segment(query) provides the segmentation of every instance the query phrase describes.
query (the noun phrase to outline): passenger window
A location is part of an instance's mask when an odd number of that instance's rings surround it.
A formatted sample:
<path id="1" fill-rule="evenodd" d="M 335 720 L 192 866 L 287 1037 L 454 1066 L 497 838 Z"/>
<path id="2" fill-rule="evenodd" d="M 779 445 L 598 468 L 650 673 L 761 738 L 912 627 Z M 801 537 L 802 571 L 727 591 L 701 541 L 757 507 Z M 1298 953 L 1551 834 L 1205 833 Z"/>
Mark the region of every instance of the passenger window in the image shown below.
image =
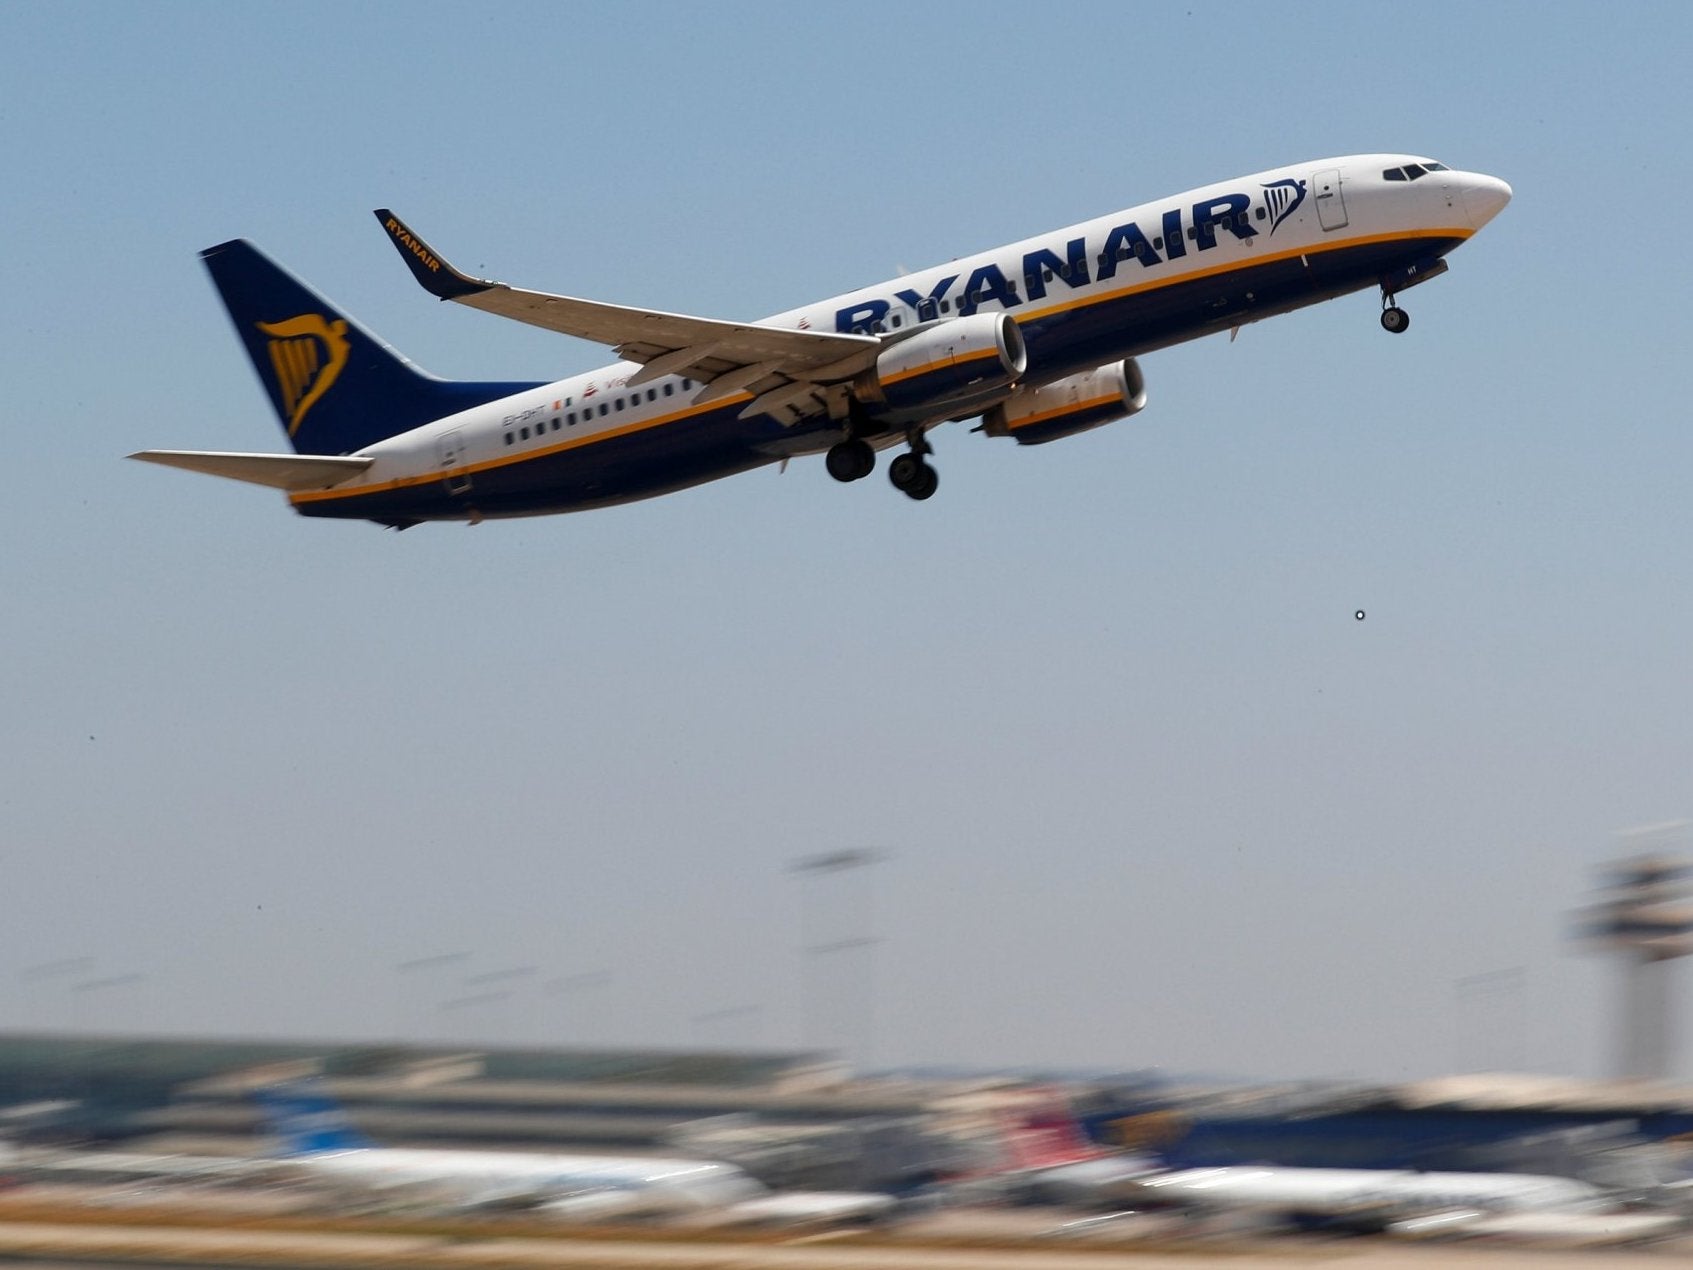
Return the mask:
<path id="1" fill-rule="evenodd" d="M 520 429 L 520 437 L 525 440 L 529 439 L 530 433 L 529 427 L 525 426 Z"/>
<path id="2" fill-rule="evenodd" d="M 891 320 L 892 327 L 897 328 L 902 325 L 902 317 L 899 315 L 894 315 Z"/>
<path id="3" fill-rule="evenodd" d="M 1256 218 L 1261 221 L 1266 219 L 1267 213 L 1265 207 L 1258 207 L 1255 212 Z"/>
<path id="4" fill-rule="evenodd" d="M 513 434 L 509 431 L 504 434 L 504 441 L 507 446 L 513 445 L 514 438 Z"/>
<path id="5" fill-rule="evenodd" d="M 691 379 L 683 378 L 682 385 L 685 390 L 693 387 Z"/>
<path id="6" fill-rule="evenodd" d="M 607 403 L 602 402 L 599 406 L 598 411 L 599 415 L 603 417 L 607 415 L 609 408 Z"/>
<path id="7" fill-rule="evenodd" d="M 576 422 L 576 416 L 574 412 L 570 412 L 566 417 L 567 426 L 574 426 Z"/>
<path id="8" fill-rule="evenodd" d="M 1054 280 L 1055 274 L 1051 268 L 1044 268 L 1043 270 L 1044 280 L 1049 282 Z"/>
<path id="9" fill-rule="evenodd" d="M 1152 244 L 1154 250 L 1162 250 L 1164 246 L 1164 240 L 1161 235 L 1154 238 Z"/>
<path id="10" fill-rule="evenodd" d="M 673 385 L 667 382 L 663 386 L 663 393 L 666 397 L 673 395 Z"/>
<path id="11" fill-rule="evenodd" d="M 559 430 L 561 426 L 561 419 L 555 415 L 551 422 L 551 430 L 555 432 Z"/>
<path id="12" fill-rule="evenodd" d="M 950 299 L 943 298 L 940 302 L 940 308 L 942 312 L 950 312 L 951 308 L 951 303 Z"/>
<path id="13" fill-rule="evenodd" d="M 655 401 L 657 394 L 656 389 L 649 388 L 646 393 L 646 397 L 649 402 Z"/>

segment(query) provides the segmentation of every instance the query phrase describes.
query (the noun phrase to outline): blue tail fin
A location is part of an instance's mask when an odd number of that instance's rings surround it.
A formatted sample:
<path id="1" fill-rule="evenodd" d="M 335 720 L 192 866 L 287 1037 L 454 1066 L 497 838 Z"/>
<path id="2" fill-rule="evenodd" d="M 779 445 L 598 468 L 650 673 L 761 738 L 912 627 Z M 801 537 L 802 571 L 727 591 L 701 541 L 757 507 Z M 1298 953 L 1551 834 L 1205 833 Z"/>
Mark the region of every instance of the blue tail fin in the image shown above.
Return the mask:
<path id="1" fill-rule="evenodd" d="M 338 1104 L 319 1088 L 311 1084 L 294 1084 L 260 1089 L 256 1095 L 273 1136 L 279 1138 L 284 1156 L 301 1156 L 325 1152 L 366 1148 L 374 1145 L 353 1127 Z"/>
<path id="2" fill-rule="evenodd" d="M 441 380 L 426 373 L 358 325 L 244 240 L 234 240 L 202 251 L 202 257 L 296 453 L 315 455 L 345 454 L 451 414 L 540 385 L 529 383 L 490 383 Z"/>

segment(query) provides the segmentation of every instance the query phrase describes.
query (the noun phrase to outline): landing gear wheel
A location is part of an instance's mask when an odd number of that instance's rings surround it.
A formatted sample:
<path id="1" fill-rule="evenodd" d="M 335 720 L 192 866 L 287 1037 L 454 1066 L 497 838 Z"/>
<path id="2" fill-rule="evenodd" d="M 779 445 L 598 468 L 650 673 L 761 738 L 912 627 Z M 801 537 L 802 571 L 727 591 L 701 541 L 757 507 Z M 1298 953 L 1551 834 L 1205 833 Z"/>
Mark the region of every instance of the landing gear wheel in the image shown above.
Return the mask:
<path id="1" fill-rule="evenodd" d="M 921 478 L 921 470 L 924 465 L 921 458 L 915 454 L 905 453 L 897 456 L 889 463 L 888 472 L 890 481 L 895 487 L 903 492 L 913 488 Z"/>
<path id="2" fill-rule="evenodd" d="M 1380 319 L 1383 329 L 1391 333 L 1397 334 L 1402 333 L 1408 328 L 1410 320 L 1407 312 L 1394 305 L 1383 309 Z"/>
<path id="3" fill-rule="evenodd" d="M 869 475 L 875 467 L 875 456 L 873 448 L 864 440 L 855 438 L 837 443 L 828 450 L 826 457 L 826 466 L 829 473 L 834 479 L 843 483 L 856 481 Z"/>
<path id="4" fill-rule="evenodd" d="M 888 466 L 889 480 L 895 487 L 912 498 L 920 501 L 931 497 L 938 487 L 938 473 L 916 454 L 906 453 L 895 457 Z"/>

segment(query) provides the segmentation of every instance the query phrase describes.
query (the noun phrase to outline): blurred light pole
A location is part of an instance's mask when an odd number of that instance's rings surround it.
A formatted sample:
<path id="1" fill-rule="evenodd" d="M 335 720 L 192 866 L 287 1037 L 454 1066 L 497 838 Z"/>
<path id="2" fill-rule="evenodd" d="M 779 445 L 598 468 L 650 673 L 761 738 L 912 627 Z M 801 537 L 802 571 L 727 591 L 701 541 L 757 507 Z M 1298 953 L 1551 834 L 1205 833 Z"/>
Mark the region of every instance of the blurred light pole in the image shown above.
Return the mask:
<path id="1" fill-rule="evenodd" d="M 545 996 L 562 1002 L 583 997 L 587 993 L 607 987 L 614 981 L 610 970 L 597 970 L 553 977 L 542 984 L 542 991 Z M 586 1048 L 581 1018 L 587 1016 L 588 1011 L 581 1012 L 581 1016 L 573 1020 L 567 1008 L 562 1017 L 549 1020 L 548 1027 L 558 1026 L 562 1034 L 562 1043 L 577 1048 Z"/>
<path id="2" fill-rule="evenodd" d="M 873 1056 L 874 1006 L 873 952 L 880 940 L 873 933 L 873 898 L 871 866 L 886 860 L 886 854 L 866 847 L 836 851 L 799 859 L 790 868 L 802 885 L 801 948 L 803 971 L 804 1047 L 811 1050 L 834 1049 L 860 1067 L 868 1067 Z M 825 1017 L 838 1026 L 825 1036 L 822 1024 Z"/>
<path id="3" fill-rule="evenodd" d="M 34 1025 L 44 1031 L 68 1028 L 74 1024 L 68 998 L 61 995 L 66 980 L 91 973 L 97 963 L 93 956 L 71 956 L 31 964 L 19 969 L 19 979 L 29 987 L 30 1009 L 35 1016 Z"/>
<path id="4" fill-rule="evenodd" d="M 401 1041 L 407 1040 L 406 1032 L 412 1032 L 412 1042 L 429 1042 L 432 1038 L 433 1024 L 440 1021 L 430 1015 L 441 993 L 429 983 L 445 972 L 468 962 L 471 956 L 469 951 L 449 951 L 415 958 L 397 963 L 394 968 L 401 984 L 399 1015 L 397 1030 Z"/>
<path id="5" fill-rule="evenodd" d="M 1462 977 L 1455 982 L 1458 1038 L 1455 1068 L 1460 1071 L 1526 1071 L 1527 969 L 1519 966 Z"/>
<path id="6" fill-rule="evenodd" d="M 695 1014 L 692 1019 L 696 1037 L 696 1044 L 703 1048 L 715 1047 L 724 1050 L 740 1050 L 758 1047 L 757 1028 L 752 1029 L 753 1035 L 750 1039 L 745 1031 L 741 1031 L 739 1040 L 735 1024 L 743 1020 L 756 1019 L 762 1017 L 763 1007 L 755 1004 L 749 1004 L 722 1008 Z M 714 1039 L 713 1032 L 720 1033 Z"/>
<path id="7" fill-rule="evenodd" d="M 513 994 L 508 990 L 492 990 L 453 997 L 441 1002 L 438 1009 L 443 1021 L 443 1034 L 455 1043 L 488 1047 L 492 1039 L 488 1034 L 494 1030 L 485 1017 L 480 1023 L 474 1021 L 474 1015 L 487 1015 L 495 1005 L 511 1001 Z"/>
<path id="8" fill-rule="evenodd" d="M 127 972 L 73 982 L 69 989 L 77 1003 L 73 1008 L 78 1024 L 109 1035 L 131 1034 L 139 1030 L 138 1025 L 130 1020 L 115 994 L 116 990 L 137 988 L 148 979 L 143 972 Z M 135 998 L 131 993 L 127 1000 L 132 1002 Z"/>

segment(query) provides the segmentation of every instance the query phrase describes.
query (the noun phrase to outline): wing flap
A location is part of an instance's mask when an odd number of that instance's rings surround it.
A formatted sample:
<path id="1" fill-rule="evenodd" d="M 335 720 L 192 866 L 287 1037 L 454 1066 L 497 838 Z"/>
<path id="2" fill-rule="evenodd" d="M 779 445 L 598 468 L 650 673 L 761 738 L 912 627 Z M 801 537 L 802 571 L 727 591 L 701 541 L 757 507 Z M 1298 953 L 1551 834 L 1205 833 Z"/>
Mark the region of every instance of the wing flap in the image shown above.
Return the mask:
<path id="1" fill-rule="evenodd" d="M 369 468 L 375 461 L 373 457 L 355 456 L 318 456 L 162 450 L 132 453 L 128 458 L 295 492 L 326 489 L 351 479 Z"/>

